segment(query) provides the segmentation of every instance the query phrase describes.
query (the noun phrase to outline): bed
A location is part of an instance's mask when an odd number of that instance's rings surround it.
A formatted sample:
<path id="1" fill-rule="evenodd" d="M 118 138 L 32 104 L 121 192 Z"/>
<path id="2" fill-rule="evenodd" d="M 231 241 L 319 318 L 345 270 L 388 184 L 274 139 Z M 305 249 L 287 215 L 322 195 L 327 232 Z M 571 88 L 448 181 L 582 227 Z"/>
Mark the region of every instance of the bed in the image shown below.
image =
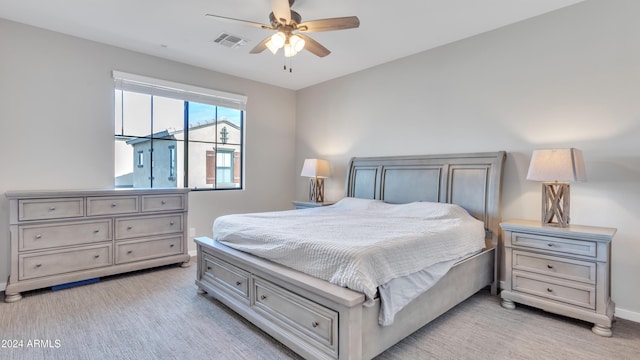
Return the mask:
<path id="1" fill-rule="evenodd" d="M 232 248 L 206 237 L 196 238 L 198 261 L 196 284 L 200 293 L 208 293 L 305 358 L 320 359 L 368 359 L 372 358 L 483 288 L 490 287 L 493 294 L 497 292 L 497 268 L 502 172 L 506 153 L 502 152 L 439 155 L 352 158 L 348 165 L 344 197 L 381 200 L 393 204 L 404 204 L 419 201 L 457 204 L 484 224 L 486 246 L 484 250 L 457 263 L 432 287 L 415 299 L 395 315 L 393 323 L 387 326 L 379 326 L 380 299 L 367 299 L 363 293 L 345 288 L 250 254 Z"/>

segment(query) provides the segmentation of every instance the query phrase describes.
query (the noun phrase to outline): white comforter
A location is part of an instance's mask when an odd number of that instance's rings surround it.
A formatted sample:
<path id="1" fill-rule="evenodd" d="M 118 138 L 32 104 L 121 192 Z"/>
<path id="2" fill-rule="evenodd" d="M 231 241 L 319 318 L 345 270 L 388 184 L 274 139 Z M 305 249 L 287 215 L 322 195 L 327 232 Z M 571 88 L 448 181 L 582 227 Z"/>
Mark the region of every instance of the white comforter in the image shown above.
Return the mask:
<path id="1" fill-rule="evenodd" d="M 214 239 L 230 247 L 262 257 L 341 286 L 364 293 L 367 299 L 373 299 L 379 286 L 395 278 L 415 273 L 434 264 L 457 259 L 484 248 L 484 226 L 458 205 L 423 202 L 395 205 L 376 200 L 345 198 L 334 205 L 302 210 L 228 215 L 216 218 L 213 228 Z"/>

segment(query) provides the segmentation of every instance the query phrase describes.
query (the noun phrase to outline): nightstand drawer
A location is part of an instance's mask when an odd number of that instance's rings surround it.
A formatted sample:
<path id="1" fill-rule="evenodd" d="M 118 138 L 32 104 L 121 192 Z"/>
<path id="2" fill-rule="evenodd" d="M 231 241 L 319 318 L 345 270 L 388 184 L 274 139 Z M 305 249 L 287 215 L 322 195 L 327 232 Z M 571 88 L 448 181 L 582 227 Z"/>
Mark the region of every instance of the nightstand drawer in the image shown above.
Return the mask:
<path id="1" fill-rule="evenodd" d="M 591 284 L 595 284 L 596 280 L 596 263 L 569 259 L 558 257 L 513 250 L 513 269 L 534 272 L 546 275 L 554 276 L 571 280 L 585 282 Z"/>
<path id="2" fill-rule="evenodd" d="M 552 278 L 514 270 L 512 273 L 512 287 L 514 291 L 526 293 L 533 295 L 590 309 L 595 309 L 596 305 L 595 298 L 595 286 L 591 286 L 575 282 L 563 281 Z"/>
<path id="3" fill-rule="evenodd" d="M 559 237 L 552 237 L 522 233 L 512 232 L 511 242 L 514 247 L 521 247 L 539 249 L 553 252 L 592 257 L 596 258 L 596 242 L 592 241 L 566 239 Z"/>

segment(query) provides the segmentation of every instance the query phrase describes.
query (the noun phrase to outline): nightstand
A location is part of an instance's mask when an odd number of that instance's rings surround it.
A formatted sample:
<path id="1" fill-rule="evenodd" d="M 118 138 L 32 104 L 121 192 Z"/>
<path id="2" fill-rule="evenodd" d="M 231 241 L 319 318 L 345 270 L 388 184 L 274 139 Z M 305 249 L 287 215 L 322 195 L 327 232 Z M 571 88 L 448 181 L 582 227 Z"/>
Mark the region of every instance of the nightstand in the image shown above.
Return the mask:
<path id="1" fill-rule="evenodd" d="M 611 242 L 616 230 L 612 228 L 572 225 L 565 227 L 544 226 L 538 221 L 514 220 L 499 224 L 504 231 L 505 261 L 505 285 L 501 293 L 502 306 L 508 309 L 515 309 L 515 302 L 539 308 L 546 311 L 594 323 L 592 330 L 597 335 L 608 337 L 612 335 L 611 326 L 614 316 L 615 305 L 610 296 Z"/>
<path id="2" fill-rule="evenodd" d="M 332 205 L 336 203 L 336 201 L 315 202 L 313 201 L 293 201 L 293 206 L 294 204 L 295 209 L 302 209 L 319 207 Z"/>

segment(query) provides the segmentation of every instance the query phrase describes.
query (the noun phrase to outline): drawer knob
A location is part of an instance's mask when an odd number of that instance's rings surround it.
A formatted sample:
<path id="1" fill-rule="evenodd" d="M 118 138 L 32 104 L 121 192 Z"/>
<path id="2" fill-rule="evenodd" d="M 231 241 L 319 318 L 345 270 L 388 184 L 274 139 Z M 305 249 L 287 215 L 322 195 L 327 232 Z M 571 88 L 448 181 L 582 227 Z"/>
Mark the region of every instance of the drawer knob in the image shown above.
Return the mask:
<path id="1" fill-rule="evenodd" d="M 112 203 L 111 206 L 113 208 L 114 208 L 118 205 L 116 203 Z"/>
<path id="2" fill-rule="evenodd" d="M 316 321 L 313 321 L 311 325 L 312 325 L 313 328 L 315 328 L 320 324 Z"/>
<path id="3" fill-rule="evenodd" d="M 54 211 L 57 209 L 55 207 L 51 207 L 50 206 L 49 211 Z"/>
<path id="4" fill-rule="evenodd" d="M 42 237 L 42 235 L 40 234 L 38 234 L 34 237 L 37 239 L 41 239 Z"/>
<path id="5" fill-rule="evenodd" d="M 175 245 L 174 244 L 170 244 L 170 248 L 173 248 Z"/>
<path id="6" fill-rule="evenodd" d="M 208 265 L 207 270 L 211 270 L 211 267 L 209 266 Z"/>
<path id="7" fill-rule="evenodd" d="M 547 267 L 549 269 L 553 269 L 553 265 L 548 264 Z"/>
<path id="8" fill-rule="evenodd" d="M 128 250 L 127 253 L 128 254 L 132 254 L 133 251 L 132 250 Z"/>
<path id="9" fill-rule="evenodd" d="M 170 224 L 170 226 L 173 226 L 174 225 L 174 221 L 171 221 Z"/>
<path id="10" fill-rule="evenodd" d="M 263 300 L 267 299 L 267 296 L 266 295 L 262 295 L 261 294 L 260 299 Z"/>
<path id="11" fill-rule="evenodd" d="M 239 281 L 236 281 L 236 285 L 239 286 L 243 283 Z"/>
<path id="12" fill-rule="evenodd" d="M 166 203 L 163 199 L 161 202 L 161 205 L 165 205 Z"/>
<path id="13" fill-rule="evenodd" d="M 35 267 L 38 268 L 42 266 L 42 264 L 36 264 Z"/>
<path id="14" fill-rule="evenodd" d="M 127 229 L 127 230 L 131 230 L 132 228 L 132 226 L 128 226 Z"/>
<path id="15" fill-rule="evenodd" d="M 101 230 L 98 229 L 94 230 L 94 233 L 99 233 L 100 231 Z"/>
<path id="16" fill-rule="evenodd" d="M 99 255 L 94 255 L 94 258 L 97 259 L 101 256 L 98 254 Z"/>
<path id="17" fill-rule="evenodd" d="M 552 247 L 555 245 L 552 243 L 548 243 L 548 245 L 547 243 L 548 247 Z"/>
<path id="18" fill-rule="evenodd" d="M 554 291 L 550 288 L 547 288 L 547 292 L 551 293 Z"/>

